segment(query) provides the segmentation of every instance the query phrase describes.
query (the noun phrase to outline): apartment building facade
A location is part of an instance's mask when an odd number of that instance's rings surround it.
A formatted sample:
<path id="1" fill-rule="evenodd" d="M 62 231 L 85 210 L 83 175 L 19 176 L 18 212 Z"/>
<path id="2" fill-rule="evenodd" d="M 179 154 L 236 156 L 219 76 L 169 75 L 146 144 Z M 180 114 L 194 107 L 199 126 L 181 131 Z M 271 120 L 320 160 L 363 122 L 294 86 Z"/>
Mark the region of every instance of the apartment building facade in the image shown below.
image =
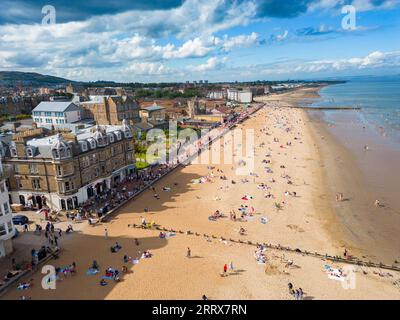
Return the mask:
<path id="1" fill-rule="evenodd" d="M 9 195 L 7 187 L 5 178 L 3 174 L 3 168 L 0 162 L 0 258 L 7 255 L 13 251 L 12 238 L 15 234 L 15 228 L 12 221 L 12 217 L 11 210 L 9 202 Z"/>
<path id="2" fill-rule="evenodd" d="M 33 129 L 15 134 L 5 154 L 4 165 L 14 173 L 8 180 L 12 202 L 39 208 L 46 206 L 56 210 L 70 210 L 78 207 L 92 197 L 112 187 L 135 170 L 135 164 L 133 134 L 126 120 L 120 126 L 95 126 L 83 129 L 73 133 L 65 131 L 56 133 L 49 133 L 43 128 Z"/>

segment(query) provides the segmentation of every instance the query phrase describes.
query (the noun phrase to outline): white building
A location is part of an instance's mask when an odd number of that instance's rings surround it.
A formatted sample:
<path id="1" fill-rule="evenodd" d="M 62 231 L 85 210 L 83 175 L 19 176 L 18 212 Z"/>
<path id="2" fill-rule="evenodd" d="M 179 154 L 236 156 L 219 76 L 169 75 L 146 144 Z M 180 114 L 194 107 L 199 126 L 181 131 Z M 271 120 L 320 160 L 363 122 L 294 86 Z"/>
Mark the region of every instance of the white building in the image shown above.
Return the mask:
<path id="1" fill-rule="evenodd" d="M 227 96 L 228 100 L 229 100 L 241 103 L 251 103 L 253 99 L 253 96 L 251 91 L 249 90 L 242 90 L 240 91 L 236 89 L 228 89 L 227 92 Z"/>
<path id="2" fill-rule="evenodd" d="M 208 92 L 207 97 L 210 99 L 221 100 L 225 98 L 226 96 L 226 95 L 225 91 L 221 91 L 223 90 L 219 91 L 212 91 Z"/>
<path id="3" fill-rule="evenodd" d="M 10 206 L 9 201 L 9 195 L 5 180 L 3 176 L 2 166 L 0 162 L 0 176 L 1 174 L 0 183 L 0 258 L 5 256 L 13 251 L 12 238 L 15 234 L 15 228 L 12 221 L 12 215 Z"/>
<path id="4" fill-rule="evenodd" d="M 32 113 L 33 117 L 33 121 L 37 124 L 38 127 L 44 126 L 55 125 L 53 126 L 68 124 L 77 122 L 81 120 L 82 112 L 82 108 L 78 106 L 71 102 L 61 102 L 52 101 L 48 102 L 41 102 L 38 106 L 33 109 Z"/>
<path id="5" fill-rule="evenodd" d="M 253 95 L 251 91 L 249 90 L 238 91 L 238 102 L 243 103 L 251 103 L 253 100 Z"/>

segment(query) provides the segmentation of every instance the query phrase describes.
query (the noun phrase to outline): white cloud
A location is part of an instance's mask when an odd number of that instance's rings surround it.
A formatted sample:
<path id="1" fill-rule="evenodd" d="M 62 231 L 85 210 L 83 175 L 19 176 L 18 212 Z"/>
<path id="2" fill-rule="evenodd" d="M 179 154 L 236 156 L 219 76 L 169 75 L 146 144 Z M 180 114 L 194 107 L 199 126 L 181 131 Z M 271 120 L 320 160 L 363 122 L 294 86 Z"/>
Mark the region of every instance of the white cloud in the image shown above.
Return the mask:
<path id="1" fill-rule="evenodd" d="M 257 33 L 253 32 L 249 35 L 241 35 L 233 37 L 228 37 L 226 34 L 221 41 L 220 39 L 218 42 L 222 42 L 222 46 L 223 50 L 227 51 L 231 51 L 232 49 L 237 48 L 249 47 L 258 43 L 258 40 L 259 36 Z"/>
<path id="2" fill-rule="evenodd" d="M 227 59 L 226 57 L 221 59 L 220 59 L 216 57 L 210 57 L 205 63 L 195 66 L 189 66 L 188 69 L 193 71 L 200 72 L 210 71 L 218 69 L 224 66 Z"/>
<path id="3" fill-rule="evenodd" d="M 131 64 L 128 69 L 132 74 L 137 75 L 166 75 L 171 73 L 172 71 L 171 69 L 167 68 L 164 64 L 160 63 L 141 62 L 137 62 Z"/>

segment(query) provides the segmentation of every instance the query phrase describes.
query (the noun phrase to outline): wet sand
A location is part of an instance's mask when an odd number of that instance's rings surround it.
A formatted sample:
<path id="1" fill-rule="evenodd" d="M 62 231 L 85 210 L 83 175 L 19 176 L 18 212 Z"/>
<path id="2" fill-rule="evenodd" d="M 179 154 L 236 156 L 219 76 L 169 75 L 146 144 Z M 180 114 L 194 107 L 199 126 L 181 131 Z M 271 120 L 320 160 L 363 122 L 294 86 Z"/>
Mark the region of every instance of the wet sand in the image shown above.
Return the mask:
<path id="1" fill-rule="evenodd" d="M 400 201 L 398 189 L 398 183 L 400 176 L 398 169 L 400 154 L 400 150 L 391 145 L 372 128 L 366 127 L 356 120 L 356 113 L 344 111 L 336 114 L 333 118 L 333 122 L 328 124 L 321 119 L 321 114 L 312 112 L 311 119 L 315 133 L 315 138 L 323 156 L 324 166 L 330 169 L 324 172 L 332 193 L 342 192 L 348 201 L 338 203 L 332 201 L 341 225 L 345 227 L 348 238 L 370 259 L 392 264 L 400 260 L 400 236 Z M 374 202 L 377 198 L 384 206 L 378 208 L 374 206 Z M 364 146 L 368 146 L 368 150 L 364 150 Z"/>
<path id="2" fill-rule="evenodd" d="M 268 249 L 265 253 L 267 258 L 266 265 L 257 263 L 254 256 L 255 247 L 226 241 L 219 241 L 220 237 L 246 240 L 284 245 L 305 250 L 341 256 L 345 247 L 353 255 L 358 254 L 358 248 L 347 241 L 346 231 L 341 225 L 331 204 L 332 195 L 326 184 L 325 169 L 312 126 L 304 110 L 284 107 L 315 94 L 315 88 L 291 93 L 287 99 L 284 95 L 264 97 L 267 106 L 237 127 L 255 130 L 255 175 L 237 176 L 234 171 L 238 164 L 211 164 L 215 167 L 211 170 L 208 164 L 192 164 L 176 170 L 154 186 L 161 199 L 156 199 L 150 190 L 143 193 L 125 206 L 107 223 L 83 229 L 66 240 L 62 239 L 63 252 L 60 258 L 53 263 L 60 267 L 76 261 L 78 270 L 77 274 L 57 283 L 57 290 L 43 290 L 40 285 L 42 275 L 38 272 L 33 276 L 34 286 L 26 291 L 11 290 L 1 298 L 16 299 L 23 294 L 36 299 L 200 299 L 204 293 L 211 299 L 293 299 L 286 288 L 289 282 L 305 291 L 305 299 L 400 299 L 400 289 L 392 283 L 400 279 L 400 273 L 375 270 L 370 268 L 354 267 L 356 281 L 354 289 L 345 289 L 340 281 L 329 279 L 323 268 L 325 264 L 341 268 L 346 265 L 303 255 Z M 157 230 L 144 230 L 128 227 L 131 223 L 140 224 L 142 216 L 166 228 L 216 235 L 216 239 L 209 241 L 200 236 L 178 234 L 168 239 L 159 239 Z M 126 264 L 132 273 L 124 275 L 119 283 L 110 282 L 104 288 L 99 285 L 100 275 L 90 276 L 85 274 L 94 258 L 98 261 L 102 275 L 107 267 L 121 268 Z M 229 219 L 229 212 L 235 209 L 237 216 L 240 205 L 254 207 L 253 217 L 247 221 L 233 221 Z M 127 264 L 122 261 L 123 254 L 138 258 L 143 250 L 150 250 L 153 255 L 150 259 L 141 259 L 138 265 Z M 216 210 L 222 211 L 226 217 L 211 222 L 208 218 Z M 215 176 L 208 183 L 196 184 L 191 181 L 211 174 Z M 234 264 L 234 270 L 225 277 L 221 277 L 224 264 Z M 119 253 L 111 253 L 110 248 L 117 240 L 123 246 Z M 213 144 L 212 148 L 221 148 L 221 154 L 229 138 Z M 186 258 L 187 246 L 191 248 L 192 258 Z M 238 231 L 241 226 L 246 229 L 245 235 L 239 235 Z M 276 210 L 275 202 L 282 203 L 282 210 Z M 261 190 L 260 183 L 264 183 L 271 189 Z M 275 198 L 265 198 L 267 192 L 272 192 Z M 104 228 L 108 228 L 109 238 L 104 238 Z M 261 223 L 261 217 L 269 218 L 266 224 Z M 139 247 L 134 244 L 134 237 L 139 239 Z M 254 197 L 249 200 L 241 200 L 246 195 Z M 162 187 L 170 187 L 171 191 L 163 191 Z M 219 179 L 224 174 L 228 180 Z M 272 160 L 268 164 L 262 160 Z M 285 195 L 286 190 L 293 195 Z"/>

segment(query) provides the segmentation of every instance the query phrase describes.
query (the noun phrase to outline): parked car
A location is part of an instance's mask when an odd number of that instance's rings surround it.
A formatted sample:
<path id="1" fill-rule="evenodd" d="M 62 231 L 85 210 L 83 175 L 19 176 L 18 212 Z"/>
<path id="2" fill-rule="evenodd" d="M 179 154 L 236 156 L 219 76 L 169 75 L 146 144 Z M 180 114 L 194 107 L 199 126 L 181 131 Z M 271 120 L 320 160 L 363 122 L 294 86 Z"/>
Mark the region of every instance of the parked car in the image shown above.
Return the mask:
<path id="1" fill-rule="evenodd" d="M 29 221 L 28 217 L 24 215 L 17 215 L 13 217 L 12 220 L 15 226 L 16 225 L 23 225 L 28 223 Z"/>

